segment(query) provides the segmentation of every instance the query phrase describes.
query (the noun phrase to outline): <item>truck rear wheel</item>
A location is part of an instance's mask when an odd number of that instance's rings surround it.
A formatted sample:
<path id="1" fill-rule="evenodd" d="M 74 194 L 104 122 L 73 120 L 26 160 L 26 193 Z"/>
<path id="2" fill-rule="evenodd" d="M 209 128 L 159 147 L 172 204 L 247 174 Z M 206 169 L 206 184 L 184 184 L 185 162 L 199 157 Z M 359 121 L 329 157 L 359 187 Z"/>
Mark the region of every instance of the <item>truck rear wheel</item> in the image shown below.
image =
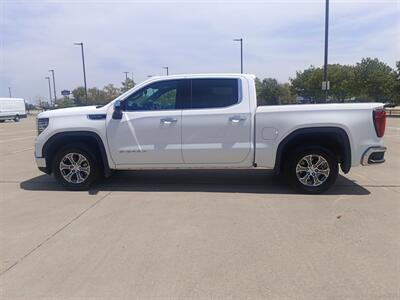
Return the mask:
<path id="1" fill-rule="evenodd" d="M 98 178 L 99 170 L 98 164 L 96 158 L 91 153 L 92 151 L 83 145 L 78 144 L 64 147 L 56 153 L 53 162 L 53 173 L 58 182 L 60 183 L 69 190 L 88 190 L 91 184 Z"/>
<path id="2" fill-rule="evenodd" d="M 15 115 L 14 120 L 15 122 L 19 122 L 20 120 L 20 116 L 19 115 Z"/>
<path id="3" fill-rule="evenodd" d="M 286 178 L 295 189 L 304 193 L 314 194 L 318 194 L 323 192 L 330 188 L 336 181 L 338 174 L 338 163 L 334 155 L 328 150 L 322 147 L 314 146 L 299 148 L 290 153 L 284 170 Z"/>

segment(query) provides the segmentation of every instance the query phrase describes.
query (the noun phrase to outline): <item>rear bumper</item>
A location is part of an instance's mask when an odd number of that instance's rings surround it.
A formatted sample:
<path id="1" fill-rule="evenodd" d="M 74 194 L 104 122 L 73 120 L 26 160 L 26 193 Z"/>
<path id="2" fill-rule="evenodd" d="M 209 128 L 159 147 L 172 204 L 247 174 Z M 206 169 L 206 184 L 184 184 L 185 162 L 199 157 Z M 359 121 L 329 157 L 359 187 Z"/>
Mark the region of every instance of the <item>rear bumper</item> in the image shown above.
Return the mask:
<path id="1" fill-rule="evenodd" d="M 366 150 L 363 155 L 361 161 L 361 165 L 365 166 L 373 164 L 378 164 L 386 162 L 384 156 L 387 148 L 382 146 L 374 146 L 376 147 L 371 147 Z"/>

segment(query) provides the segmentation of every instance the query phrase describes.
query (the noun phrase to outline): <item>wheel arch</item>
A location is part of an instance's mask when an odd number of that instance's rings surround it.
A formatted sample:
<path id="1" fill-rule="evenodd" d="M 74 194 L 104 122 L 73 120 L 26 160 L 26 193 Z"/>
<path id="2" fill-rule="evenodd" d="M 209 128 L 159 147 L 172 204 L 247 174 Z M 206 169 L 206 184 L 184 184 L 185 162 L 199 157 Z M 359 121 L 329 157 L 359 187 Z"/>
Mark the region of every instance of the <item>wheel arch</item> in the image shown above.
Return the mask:
<path id="1" fill-rule="evenodd" d="M 102 140 L 98 134 L 94 132 L 88 131 L 70 131 L 66 132 L 62 132 L 58 133 L 49 138 L 43 146 L 42 151 L 43 156 L 46 160 L 46 168 L 45 172 L 49 174 L 51 173 L 51 168 L 55 153 L 59 149 L 64 146 L 68 144 L 74 143 L 78 143 L 85 144 L 96 150 L 100 156 L 104 175 L 107 177 L 111 174 L 111 170 L 109 166 L 105 146 Z"/>
<path id="2" fill-rule="evenodd" d="M 349 173 L 351 166 L 351 147 L 349 137 L 345 130 L 339 127 L 311 127 L 307 128 L 301 128 L 292 132 L 281 141 L 278 146 L 275 161 L 275 170 L 278 174 L 282 172 L 283 162 L 284 156 L 294 147 L 302 145 L 306 143 L 325 147 L 336 155 L 342 171 L 345 173 Z"/>

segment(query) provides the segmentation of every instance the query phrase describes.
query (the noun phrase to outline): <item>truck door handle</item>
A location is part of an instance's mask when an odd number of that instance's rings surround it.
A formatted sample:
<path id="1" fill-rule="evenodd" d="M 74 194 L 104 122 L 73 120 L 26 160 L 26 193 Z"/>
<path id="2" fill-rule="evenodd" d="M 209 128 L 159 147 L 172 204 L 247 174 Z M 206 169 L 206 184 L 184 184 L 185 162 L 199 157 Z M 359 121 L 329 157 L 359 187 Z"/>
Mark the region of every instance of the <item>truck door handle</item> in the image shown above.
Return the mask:
<path id="1" fill-rule="evenodd" d="M 161 124 L 170 125 L 177 122 L 177 119 L 175 118 L 168 117 L 166 118 L 161 118 L 160 121 Z"/>
<path id="2" fill-rule="evenodd" d="M 229 118 L 229 121 L 233 123 L 238 123 L 242 121 L 245 121 L 246 119 L 246 117 L 242 116 L 233 116 Z"/>

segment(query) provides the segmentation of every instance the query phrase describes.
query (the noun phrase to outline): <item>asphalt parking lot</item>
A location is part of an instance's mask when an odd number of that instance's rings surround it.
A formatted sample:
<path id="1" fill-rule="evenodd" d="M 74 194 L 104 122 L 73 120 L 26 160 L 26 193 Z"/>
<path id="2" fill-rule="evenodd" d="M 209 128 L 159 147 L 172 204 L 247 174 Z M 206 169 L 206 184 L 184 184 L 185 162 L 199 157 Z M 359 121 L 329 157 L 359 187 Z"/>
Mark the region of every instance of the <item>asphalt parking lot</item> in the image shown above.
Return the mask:
<path id="1" fill-rule="evenodd" d="M 312 196 L 295 194 L 268 170 L 237 171 L 140 171 L 118 172 L 111 178 L 94 186 L 90 192 L 70 192 L 62 190 L 52 178 L 38 171 L 33 158 L 33 142 L 37 131 L 32 117 L 17 123 L 7 122 L 0 125 L 0 299 L 84 299 L 185 298 L 350 299 L 400 299 L 400 119 L 389 119 L 384 140 L 388 148 L 386 164 L 377 166 L 353 168 L 349 174 L 340 177 L 335 187 L 324 195 Z"/>

